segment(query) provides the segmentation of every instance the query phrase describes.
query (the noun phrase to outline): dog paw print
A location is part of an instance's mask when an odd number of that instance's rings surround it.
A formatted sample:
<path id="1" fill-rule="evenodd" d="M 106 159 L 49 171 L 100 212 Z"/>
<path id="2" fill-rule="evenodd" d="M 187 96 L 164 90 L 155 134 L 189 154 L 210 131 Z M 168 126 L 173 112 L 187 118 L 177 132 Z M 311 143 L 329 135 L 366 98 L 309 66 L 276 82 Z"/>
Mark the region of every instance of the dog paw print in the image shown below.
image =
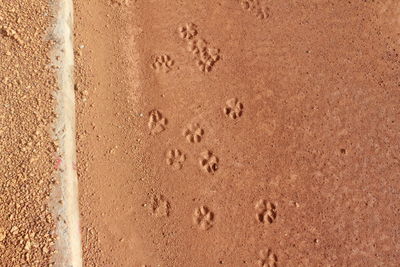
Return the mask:
<path id="1" fill-rule="evenodd" d="M 229 99 L 226 103 L 226 106 L 223 111 L 224 111 L 224 114 L 232 119 L 236 119 L 242 116 L 243 110 L 243 104 L 236 98 L 231 98 L 233 99 Z"/>
<path id="2" fill-rule="evenodd" d="M 195 123 L 196 124 L 191 124 L 184 130 L 183 134 L 186 138 L 188 142 L 193 143 L 199 143 L 201 140 L 204 133 L 204 131 L 200 126 L 199 124 Z"/>
<path id="3" fill-rule="evenodd" d="M 198 66 L 200 71 L 205 72 L 209 72 L 211 71 L 214 64 L 212 61 L 206 61 L 198 60 L 197 63 Z"/>
<path id="4" fill-rule="evenodd" d="M 172 149 L 174 150 L 169 150 L 166 155 L 166 163 L 171 166 L 176 170 L 180 170 L 183 166 L 183 162 L 185 161 L 186 157 L 179 149 Z"/>
<path id="5" fill-rule="evenodd" d="M 208 42 L 201 38 L 194 38 L 197 34 L 197 27 L 193 24 L 187 24 L 186 26 L 178 28 L 182 38 L 187 40 L 187 49 L 193 54 L 195 61 L 202 72 L 210 72 L 215 64 L 220 58 L 219 49 L 211 48 L 208 43 Z"/>
<path id="6" fill-rule="evenodd" d="M 197 64 L 199 68 L 202 72 L 210 72 L 215 64 L 219 59 L 219 50 L 217 49 L 207 49 L 204 51 L 200 52 L 200 54 Z"/>
<path id="7" fill-rule="evenodd" d="M 166 129 L 167 121 L 167 119 L 163 116 L 161 112 L 157 110 L 152 110 L 149 114 L 149 119 L 148 126 L 152 135 L 154 135 L 160 133 Z"/>
<path id="8" fill-rule="evenodd" d="M 220 53 L 219 49 L 213 48 L 207 48 L 207 49 L 202 51 L 200 54 L 200 59 L 203 61 L 210 61 L 217 62 L 220 58 L 219 52 Z"/>
<path id="9" fill-rule="evenodd" d="M 194 38 L 197 34 L 197 26 L 194 24 L 192 23 L 188 23 L 184 26 L 179 27 L 178 32 L 179 30 L 179 34 L 182 39 L 190 40 Z"/>
<path id="10" fill-rule="evenodd" d="M 261 267 L 277 267 L 278 265 L 278 260 L 277 256 L 273 253 L 271 249 L 264 249 L 259 252 L 259 259 L 257 262 L 258 266 Z"/>
<path id="11" fill-rule="evenodd" d="M 214 214 L 205 206 L 201 206 L 194 211 L 193 218 L 193 222 L 202 230 L 207 230 L 211 228 L 213 226 L 214 222 Z"/>
<path id="12" fill-rule="evenodd" d="M 152 68 L 157 71 L 162 71 L 166 73 L 168 73 L 171 69 L 174 64 L 174 61 L 167 55 L 163 55 L 161 56 L 157 56 L 155 59 L 154 63 L 152 64 Z"/>
<path id="13" fill-rule="evenodd" d="M 257 212 L 256 217 L 259 222 L 265 224 L 271 224 L 276 220 L 277 214 L 276 205 L 271 202 L 269 202 L 265 200 L 261 200 L 256 203 L 255 208 Z"/>
<path id="14" fill-rule="evenodd" d="M 210 174 L 214 174 L 218 169 L 218 167 L 219 159 L 210 151 L 206 151 L 202 153 L 201 154 L 201 158 L 199 162 L 202 169 L 204 171 Z"/>
<path id="15" fill-rule="evenodd" d="M 152 214 L 158 217 L 169 216 L 170 210 L 170 204 L 168 200 L 162 195 L 154 195 L 151 200 L 151 208 Z"/>
<path id="16" fill-rule="evenodd" d="M 200 55 L 201 52 L 205 52 L 207 50 L 208 44 L 204 39 L 199 39 L 197 40 L 192 40 L 188 42 L 188 46 L 187 47 L 189 51 L 193 53 L 193 55 L 197 56 Z"/>
<path id="17" fill-rule="evenodd" d="M 262 20 L 268 18 L 270 16 L 270 12 L 269 8 L 259 8 L 255 11 L 255 15 L 257 18 Z"/>
<path id="18" fill-rule="evenodd" d="M 244 10 L 248 11 L 254 15 L 256 17 L 260 19 L 265 19 L 269 17 L 270 13 L 270 12 L 269 8 L 264 5 L 261 5 L 259 0 L 241 0 L 241 5 Z"/>
<path id="19" fill-rule="evenodd" d="M 252 0 L 241 0 L 240 3 L 243 9 L 249 11 L 255 8 L 256 6 L 256 1 Z"/>

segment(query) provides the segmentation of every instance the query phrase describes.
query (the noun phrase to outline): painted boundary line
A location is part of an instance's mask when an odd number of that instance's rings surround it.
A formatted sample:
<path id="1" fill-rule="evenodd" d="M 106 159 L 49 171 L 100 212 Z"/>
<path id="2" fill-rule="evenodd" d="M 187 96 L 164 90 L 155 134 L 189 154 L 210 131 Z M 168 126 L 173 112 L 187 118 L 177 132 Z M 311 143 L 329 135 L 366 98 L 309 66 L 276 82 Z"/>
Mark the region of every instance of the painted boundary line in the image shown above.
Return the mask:
<path id="1" fill-rule="evenodd" d="M 53 64 L 57 66 L 57 81 L 59 89 L 55 94 L 56 102 L 56 118 L 54 137 L 59 145 L 57 164 L 59 187 L 56 191 L 54 200 L 62 200 L 61 203 L 53 203 L 53 207 L 56 220 L 56 229 L 57 235 L 56 248 L 57 252 L 54 256 L 55 266 L 70 267 L 82 267 L 82 252 L 79 219 L 78 186 L 76 167 L 75 115 L 75 105 L 74 82 L 73 74 L 74 70 L 73 35 L 73 0 L 55 0 L 53 9 L 56 17 L 55 24 L 51 36 L 56 42 L 52 57 Z"/>

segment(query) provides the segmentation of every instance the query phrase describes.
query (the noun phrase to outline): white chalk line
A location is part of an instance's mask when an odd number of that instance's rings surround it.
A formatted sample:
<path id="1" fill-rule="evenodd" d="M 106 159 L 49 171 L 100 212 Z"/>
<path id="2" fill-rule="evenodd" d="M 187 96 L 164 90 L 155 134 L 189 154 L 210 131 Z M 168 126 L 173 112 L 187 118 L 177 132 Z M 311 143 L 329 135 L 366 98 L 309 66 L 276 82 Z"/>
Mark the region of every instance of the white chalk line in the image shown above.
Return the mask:
<path id="1" fill-rule="evenodd" d="M 57 80 L 59 88 L 55 95 L 57 104 L 56 109 L 57 119 L 55 125 L 54 137 L 58 142 L 59 146 L 58 163 L 59 177 L 60 185 L 59 192 L 56 193 L 58 200 L 61 198 L 62 202 L 54 205 L 54 210 L 57 220 L 56 230 L 58 238 L 55 245 L 57 252 L 54 256 L 55 266 L 76 267 L 82 267 L 82 250 L 79 218 L 78 185 L 76 169 L 76 151 L 75 128 L 75 105 L 74 82 L 73 74 L 74 70 L 73 35 L 73 0 L 56 0 L 54 9 L 56 17 L 55 27 L 53 28 L 52 37 L 56 42 L 56 46 L 53 52 L 52 59 L 54 65 L 58 66 L 57 76 Z"/>

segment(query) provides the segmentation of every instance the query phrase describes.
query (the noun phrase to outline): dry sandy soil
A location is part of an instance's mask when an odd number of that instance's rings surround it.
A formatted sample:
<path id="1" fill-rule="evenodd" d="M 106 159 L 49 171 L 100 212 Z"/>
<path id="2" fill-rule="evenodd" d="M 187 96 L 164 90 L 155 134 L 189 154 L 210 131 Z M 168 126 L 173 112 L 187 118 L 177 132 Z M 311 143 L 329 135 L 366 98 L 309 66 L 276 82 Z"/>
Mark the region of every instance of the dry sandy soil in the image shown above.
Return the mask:
<path id="1" fill-rule="evenodd" d="M 398 266 L 400 261 L 400 197 L 399 141 L 400 137 L 399 4 L 395 1 L 366 0 L 362 1 L 305 0 L 287 1 L 237 0 L 175 1 L 91 1 L 77 0 L 76 5 L 77 91 L 79 100 L 79 167 L 85 260 L 88 266 L 296 266 Z"/>
<path id="2" fill-rule="evenodd" d="M 54 45 L 47 39 L 52 20 L 49 1 L 0 0 L 0 266 L 5 267 L 34 266 L 40 267 L 52 265 L 51 257 L 54 251 L 55 229 L 54 220 L 49 209 L 49 201 L 51 190 L 56 181 L 54 172 L 56 145 L 53 141 L 51 131 L 54 117 L 53 113 L 54 107 L 53 94 L 56 89 L 54 69 L 50 68 L 50 62 L 49 53 Z"/>
<path id="3" fill-rule="evenodd" d="M 389 0 L 283 0 L 75 0 L 75 34 L 78 164 L 82 234 L 85 266 L 94 267 L 258 266 L 265 267 L 288 266 L 400 266 L 400 248 L 400 2 Z M 48 3 L 44 1 L 0 0 L 0 266 L 51 266 L 54 250 L 55 224 L 47 202 L 55 183 L 56 147 L 51 138 L 54 104 L 52 95 L 56 89 L 54 71 L 49 67 L 52 44 L 44 38 L 52 20 Z"/>

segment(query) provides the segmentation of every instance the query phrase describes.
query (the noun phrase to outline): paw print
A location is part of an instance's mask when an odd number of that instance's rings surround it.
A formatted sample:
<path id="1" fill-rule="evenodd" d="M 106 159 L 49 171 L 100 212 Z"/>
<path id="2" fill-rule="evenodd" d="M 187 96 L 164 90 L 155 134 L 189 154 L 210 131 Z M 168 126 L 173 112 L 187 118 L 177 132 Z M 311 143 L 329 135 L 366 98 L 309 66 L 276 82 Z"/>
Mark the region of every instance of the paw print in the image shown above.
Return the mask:
<path id="1" fill-rule="evenodd" d="M 167 216 L 169 216 L 170 210 L 170 204 L 168 200 L 162 195 L 154 195 L 151 200 L 151 208 L 152 214 L 158 217 Z"/>
<path id="2" fill-rule="evenodd" d="M 177 149 L 173 149 L 173 150 L 168 151 L 166 157 L 166 163 L 171 166 L 176 170 L 180 170 L 181 169 L 186 158 L 186 157 L 181 151 Z"/>
<path id="3" fill-rule="evenodd" d="M 200 71 L 205 72 L 209 72 L 211 71 L 214 64 L 214 62 L 210 60 L 205 61 L 199 60 L 198 59 L 197 64 L 198 66 Z"/>
<path id="4" fill-rule="evenodd" d="M 194 54 L 192 55 L 199 56 L 200 54 L 201 53 L 206 52 L 208 45 L 208 43 L 203 39 L 199 39 L 197 40 L 192 40 L 188 42 L 188 50 Z"/>
<path id="5" fill-rule="evenodd" d="M 200 52 L 199 53 L 199 59 L 197 62 L 198 65 L 200 70 L 203 72 L 210 72 L 215 63 L 220 59 L 219 52 L 219 50 L 217 49 L 211 48 L 207 48 L 207 49 Z"/>
<path id="6" fill-rule="evenodd" d="M 213 226 L 214 220 L 214 215 L 207 207 L 203 206 L 201 206 L 194 211 L 193 217 L 193 221 L 197 226 L 198 224 L 199 229 L 203 230 L 207 230 L 211 228 Z"/>
<path id="7" fill-rule="evenodd" d="M 187 23 L 185 26 L 179 27 L 179 34 L 181 38 L 188 40 L 192 39 L 196 36 L 198 32 L 197 31 L 197 27 L 195 24 L 191 23 Z"/>
<path id="8" fill-rule="evenodd" d="M 200 54 L 200 59 L 204 61 L 211 60 L 215 62 L 219 60 L 220 58 L 219 52 L 220 53 L 219 49 L 213 48 L 208 48 Z"/>
<path id="9" fill-rule="evenodd" d="M 127 0 L 111 0 L 111 4 L 116 4 L 120 6 L 124 5 L 128 5 L 129 3 L 129 1 Z"/>
<path id="10" fill-rule="evenodd" d="M 250 10 L 255 8 L 257 4 L 255 0 L 241 0 L 241 5 L 244 10 L 249 10 L 250 12 Z"/>
<path id="11" fill-rule="evenodd" d="M 194 143 L 199 143 L 201 140 L 204 133 L 204 131 L 200 126 L 199 124 L 195 123 L 196 124 L 191 124 L 184 130 L 183 134 L 189 142 Z"/>
<path id="12" fill-rule="evenodd" d="M 256 217 L 259 222 L 265 224 L 271 224 L 276 220 L 277 214 L 276 205 L 272 203 L 262 199 L 256 203 L 255 208 L 257 212 Z"/>
<path id="13" fill-rule="evenodd" d="M 278 260 L 277 256 L 273 253 L 271 249 L 264 249 L 259 252 L 259 259 L 257 262 L 258 266 L 261 267 L 277 267 L 278 265 Z"/>
<path id="14" fill-rule="evenodd" d="M 226 107 L 224 109 L 224 114 L 232 119 L 236 119 L 240 117 L 242 115 L 243 111 L 243 104 L 236 98 L 231 98 L 233 99 L 229 99 L 226 103 Z"/>
<path id="15" fill-rule="evenodd" d="M 149 114 L 149 119 L 148 126 L 152 135 L 154 135 L 160 133 L 166 129 L 167 122 L 166 118 L 164 118 L 160 111 L 156 110 L 152 110 Z"/>
<path id="16" fill-rule="evenodd" d="M 261 19 L 265 19 L 269 17 L 270 10 L 266 7 L 264 7 L 260 4 L 259 0 L 241 0 L 241 5 L 243 9 L 248 11 L 255 15 L 257 18 Z"/>
<path id="17" fill-rule="evenodd" d="M 261 19 L 265 19 L 269 17 L 270 15 L 270 9 L 268 8 L 258 8 L 254 13 L 257 18 L 263 20 Z"/>
<path id="18" fill-rule="evenodd" d="M 215 63 L 220 59 L 219 50 L 220 49 L 213 48 L 209 48 L 207 43 L 205 40 L 201 39 L 199 40 L 193 40 L 188 43 L 188 50 L 191 51 L 197 60 L 197 66 L 198 64 L 200 70 L 204 72 L 210 72 Z"/>
<path id="19" fill-rule="evenodd" d="M 206 172 L 210 174 L 214 174 L 218 169 L 218 166 L 219 160 L 216 156 L 215 157 L 211 151 L 206 151 L 201 154 L 200 165 L 202 169 Z"/>
<path id="20" fill-rule="evenodd" d="M 174 61 L 167 55 L 164 55 L 156 57 L 155 61 L 152 65 L 152 68 L 157 71 L 163 71 L 166 73 L 170 71 L 172 66 L 174 65 Z"/>

